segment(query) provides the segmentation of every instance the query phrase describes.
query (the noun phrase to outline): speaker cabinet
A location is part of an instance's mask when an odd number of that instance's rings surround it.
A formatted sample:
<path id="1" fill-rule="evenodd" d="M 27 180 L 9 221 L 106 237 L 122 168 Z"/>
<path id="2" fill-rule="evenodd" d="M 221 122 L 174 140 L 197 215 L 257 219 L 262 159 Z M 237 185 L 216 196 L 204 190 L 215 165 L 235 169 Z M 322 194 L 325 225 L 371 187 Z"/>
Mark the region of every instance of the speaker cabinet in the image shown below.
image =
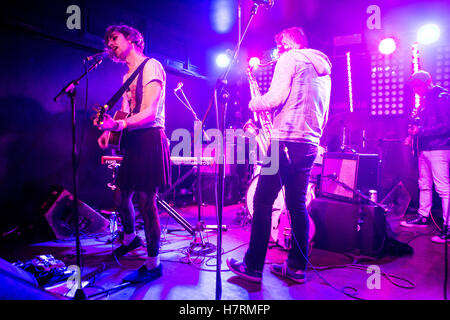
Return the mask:
<path id="1" fill-rule="evenodd" d="M 75 230 L 73 206 L 73 195 L 63 188 L 58 187 L 53 189 L 52 189 L 48 198 L 42 206 L 44 214 L 57 239 L 65 239 L 73 237 L 75 234 Z M 103 232 L 109 225 L 109 221 L 89 206 L 81 201 L 79 201 L 79 231 L 85 234 L 91 234 Z"/>
<path id="2" fill-rule="evenodd" d="M 229 205 L 237 204 L 240 200 L 240 188 L 239 177 L 234 175 L 226 176 L 224 180 L 224 205 L 228 206 Z M 216 175 L 202 175 L 201 182 L 202 202 L 209 205 L 216 205 L 216 197 L 215 193 L 216 187 Z"/>
<path id="3" fill-rule="evenodd" d="M 313 200 L 310 210 L 311 216 L 315 224 L 316 232 L 314 239 L 314 247 L 334 252 L 343 253 L 351 253 L 356 251 L 362 255 L 375 256 L 380 253 L 384 246 L 384 242 L 387 235 L 386 226 L 386 219 L 383 210 L 375 206 L 352 203 L 323 198 L 320 197 Z"/>
<path id="4" fill-rule="evenodd" d="M 356 190 L 368 196 L 369 190 L 378 190 L 378 180 L 379 156 L 375 154 L 339 153 L 328 152 L 324 154 L 321 180 L 320 187 L 320 195 L 337 199 L 351 201 L 355 201 L 358 197 L 349 187 Z M 348 188 L 337 182 L 345 184 Z"/>

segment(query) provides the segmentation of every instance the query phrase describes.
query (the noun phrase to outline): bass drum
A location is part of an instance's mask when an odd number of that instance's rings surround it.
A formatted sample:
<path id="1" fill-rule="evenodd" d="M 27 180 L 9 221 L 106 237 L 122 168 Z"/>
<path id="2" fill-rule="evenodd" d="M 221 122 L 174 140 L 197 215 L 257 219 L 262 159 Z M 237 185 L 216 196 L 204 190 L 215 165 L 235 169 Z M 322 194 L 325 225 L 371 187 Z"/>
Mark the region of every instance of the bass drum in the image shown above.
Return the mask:
<path id="1" fill-rule="evenodd" d="M 271 239 L 277 244 L 288 250 L 289 244 L 286 240 L 286 235 L 290 235 L 290 224 L 287 210 L 284 199 L 284 186 L 280 191 L 274 203 L 272 210 L 272 216 Z M 247 190 L 246 197 L 246 203 L 247 209 L 251 217 L 253 217 L 253 200 L 257 184 L 259 179 L 259 174 L 252 179 L 252 180 Z M 315 184 L 309 182 L 306 198 L 306 205 L 308 210 L 315 197 Z M 309 214 L 309 229 L 308 240 L 310 244 L 314 237 L 316 231 L 314 222 Z"/>

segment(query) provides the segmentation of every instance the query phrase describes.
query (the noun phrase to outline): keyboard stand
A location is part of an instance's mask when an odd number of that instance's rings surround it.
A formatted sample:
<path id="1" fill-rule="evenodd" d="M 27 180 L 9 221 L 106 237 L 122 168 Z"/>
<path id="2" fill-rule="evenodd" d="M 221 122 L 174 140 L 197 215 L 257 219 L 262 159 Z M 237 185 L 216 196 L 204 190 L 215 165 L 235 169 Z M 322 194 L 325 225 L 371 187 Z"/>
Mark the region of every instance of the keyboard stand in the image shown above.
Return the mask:
<path id="1" fill-rule="evenodd" d="M 195 236 L 196 230 L 176 211 L 166 202 L 160 198 L 159 194 L 157 197 L 157 203 L 174 219 L 187 231 L 193 236 Z"/>

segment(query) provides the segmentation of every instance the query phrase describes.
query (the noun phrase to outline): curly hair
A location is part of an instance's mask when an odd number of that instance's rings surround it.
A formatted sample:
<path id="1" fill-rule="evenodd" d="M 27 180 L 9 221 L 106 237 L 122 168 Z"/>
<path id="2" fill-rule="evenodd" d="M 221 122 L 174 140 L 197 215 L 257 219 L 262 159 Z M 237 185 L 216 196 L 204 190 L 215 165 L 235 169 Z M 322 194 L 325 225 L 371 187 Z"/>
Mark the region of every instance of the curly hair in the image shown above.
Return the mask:
<path id="1" fill-rule="evenodd" d="M 276 35 L 275 37 L 275 41 L 278 45 L 283 39 L 287 41 L 289 45 L 292 49 L 297 48 L 307 48 L 308 44 L 308 41 L 306 36 L 302 28 L 298 27 L 292 27 L 283 30 Z"/>
<path id="2" fill-rule="evenodd" d="M 136 29 L 127 25 L 123 24 L 118 24 L 120 25 L 112 25 L 107 27 L 106 32 L 104 38 L 104 45 L 105 51 L 110 53 L 111 56 L 110 48 L 108 47 L 108 43 L 110 39 L 113 32 L 117 32 L 122 33 L 127 40 L 131 40 L 142 52 L 144 49 L 144 39 L 141 33 Z"/>

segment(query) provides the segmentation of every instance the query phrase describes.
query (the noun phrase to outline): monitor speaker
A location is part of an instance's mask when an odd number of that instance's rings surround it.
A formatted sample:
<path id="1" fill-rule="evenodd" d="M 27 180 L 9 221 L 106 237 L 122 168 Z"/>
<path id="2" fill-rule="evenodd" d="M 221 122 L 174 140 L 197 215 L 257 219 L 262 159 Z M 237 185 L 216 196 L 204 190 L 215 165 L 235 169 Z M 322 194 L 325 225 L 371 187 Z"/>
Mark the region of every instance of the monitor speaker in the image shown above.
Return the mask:
<path id="1" fill-rule="evenodd" d="M 320 198 L 313 199 L 310 210 L 310 214 L 315 224 L 316 232 L 314 239 L 314 247 L 334 252 L 343 253 L 352 253 L 357 252 L 362 255 L 371 256 L 376 256 L 381 253 L 384 247 L 384 243 L 387 236 L 387 224 L 385 215 L 383 210 L 376 206 L 353 203 L 324 198 Z"/>
<path id="2" fill-rule="evenodd" d="M 350 189 L 354 189 L 364 194 L 368 195 L 370 190 L 378 190 L 379 155 L 373 154 L 341 153 L 336 152 L 329 152 L 324 154 L 321 179 L 319 191 L 321 196 L 335 198 L 340 200 L 357 201 L 357 195 Z M 348 188 L 344 187 L 341 183 L 345 184 Z"/>
<path id="3" fill-rule="evenodd" d="M 68 191 L 60 187 L 52 189 L 48 198 L 43 204 L 42 207 L 45 218 L 53 231 L 57 239 L 66 239 L 75 236 L 75 230 L 73 204 L 73 195 Z M 91 234 L 103 232 L 109 225 L 109 221 L 89 206 L 83 202 L 79 200 L 79 227 L 80 233 L 87 234 Z"/>

